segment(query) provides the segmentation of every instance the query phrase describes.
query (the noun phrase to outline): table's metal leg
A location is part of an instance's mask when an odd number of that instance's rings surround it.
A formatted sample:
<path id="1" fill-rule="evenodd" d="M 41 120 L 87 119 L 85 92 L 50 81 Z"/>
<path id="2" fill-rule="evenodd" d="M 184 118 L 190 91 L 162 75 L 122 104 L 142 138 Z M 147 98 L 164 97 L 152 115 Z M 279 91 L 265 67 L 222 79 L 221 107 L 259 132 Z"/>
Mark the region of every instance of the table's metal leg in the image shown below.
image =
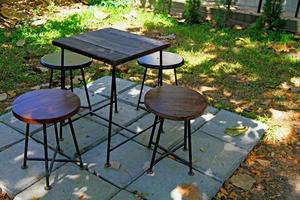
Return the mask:
<path id="1" fill-rule="evenodd" d="M 158 117 L 159 116 L 155 115 L 154 123 L 153 126 L 149 141 L 148 146 L 148 148 L 151 148 L 152 144 L 153 138 L 155 131 L 158 118 Z"/>
<path id="2" fill-rule="evenodd" d="M 157 150 L 159 144 L 160 136 L 162 132 L 162 128 L 164 119 L 162 117 L 161 120 L 157 136 L 156 137 L 156 141 L 154 145 L 154 148 L 151 161 L 150 166 L 147 172 L 147 173 L 152 174 L 153 172 L 153 167 L 155 162 L 155 158 Z"/>
<path id="3" fill-rule="evenodd" d="M 187 137 L 188 127 L 188 123 L 185 119 L 184 124 L 184 145 L 183 150 L 186 151 L 187 149 Z"/>
<path id="4" fill-rule="evenodd" d="M 175 67 L 174 70 L 175 82 L 176 86 L 178 86 L 178 82 L 176 69 Z"/>
<path id="5" fill-rule="evenodd" d="M 71 69 L 70 72 L 70 85 L 72 93 L 73 91 L 73 87 L 74 89 L 73 84 L 73 73 Z"/>
<path id="6" fill-rule="evenodd" d="M 28 122 L 26 125 L 25 141 L 24 155 L 22 169 L 27 169 L 28 165 L 27 167 L 27 156 L 28 148 L 29 132 L 29 128 L 30 126 Z"/>
<path id="7" fill-rule="evenodd" d="M 59 141 L 59 137 L 58 132 L 57 123 L 54 123 L 55 133 L 56 140 L 57 150 L 60 152 L 62 152 L 60 146 Z"/>
<path id="8" fill-rule="evenodd" d="M 135 109 L 139 110 L 139 105 L 141 100 L 144 84 L 147 73 L 147 68 L 146 66 L 144 73 L 141 87 L 139 96 L 137 106 L 137 108 Z"/>
<path id="9" fill-rule="evenodd" d="M 257 11 L 257 13 L 260 13 L 261 12 L 262 2 L 264 0 L 259 0 Z"/>
<path id="10" fill-rule="evenodd" d="M 86 81 L 85 77 L 84 70 L 85 69 L 81 68 L 81 73 L 82 77 L 85 90 L 87 101 L 89 110 L 91 111 L 92 109 L 90 100 L 88 90 Z"/>
<path id="11" fill-rule="evenodd" d="M 64 58 L 64 48 L 61 48 L 61 89 L 65 89 L 65 73 Z"/>
<path id="12" fill-rule="evenodd" d="M 295 18 L 299 17 L 298 16 L 300 5 L 300 0 L 298 0 L 298 1 L 295 14 Z"/>
<path id="13" fill-rule="evenodd" d="M 159 75 L 159 80 L 160 78 L 159 82 L 159 86 L 162 86 L 163 84 L 163 79 L 162 81 L 163 77 L 163 52 L 161 49 L 160 54 L 160 60 Z"/>
<path id="14" fill-rule="evenodd" d="M 114 97 L 113 95 L 114 99 L 115 113 L 118 113 L 118 109 L 117 96 L 116 80 L 116 76 L 113 81 L 114 81 L 114 91 L 113 89 Z"/>
<path id="15" fill-rule="evenodd" d="M 52 86 L 53 73 L 53 69 L 50 69 L 50 73 L 49 84 L 49 88 L 53 87 Z"/>
<path id="16" fill-rule="evenodd" d="M 46 124 L 43 124 L 43 128 L 44 148 L 45 164 L 45 169 L 46 183 L 45 190 L 50 190 L 51 188 L 50 184 L 49 183 L 49 175 L 50 177 L 48 163 L 49 162 L 48 158 L 48 154 L 47 139 L 47 128 Z"/>
<path id="17" fill-rule="evenodd" d="M 110 153 L 111 147 L 110 149 L 111 144 L 111 140 L 112 124 L 113 107 L 114 101 L 114 91 L 113 91 L 115 87 L 115 78 L 116 80 L 115 67 L 117 66 L 112 66 L 112 75 L 111 86 L 110 103 L 109 108 L 110 106 L 109 113 L 109 122 L 108 131 L 107 148 L 107 155 L 105 167 L 110 167 Z"/>
<path id="18" fill-rule="evenodd" d="M 188 127 L 188 142 L 189 158 L 189 170 L 188 174 L 191 176 L 195 175 L 194 174 L 192 168 L 192 149 L 191 134 L 191 125 L 190 120 L 187 121 Z"/>

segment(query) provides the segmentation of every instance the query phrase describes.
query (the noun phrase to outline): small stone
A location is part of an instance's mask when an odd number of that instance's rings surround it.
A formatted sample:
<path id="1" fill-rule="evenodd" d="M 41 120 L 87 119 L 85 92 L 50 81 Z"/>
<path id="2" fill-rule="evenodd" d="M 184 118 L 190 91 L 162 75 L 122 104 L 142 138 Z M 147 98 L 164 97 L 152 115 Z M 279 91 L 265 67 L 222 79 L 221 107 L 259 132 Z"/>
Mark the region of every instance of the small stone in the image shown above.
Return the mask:
<path id="1" fill-rule="evenodd" d="M 263 166 L 266 167 L 270 166 L 271 162 L 267 160 L 257 159 L 256 160 L 257 162 Z"/>
<path id="2" fill-rule="evenodd" d="M 21 47 L 25 45 L 26 41 L 24 40 L 18 40 L 16 44 L 18 47 Z"/>
<path id="3" fill-rule="evenodd" d="M 246 191 L 249 191 L 252 187 L 255 182 L 256 182 L 255 179 L 250 176 L 246 174 L 237 174 L 239 175 L 235 175 L 231 177 L 231 180 L 232 184 Z"/>
<path id="4" fill-rule="evenodd" d="M 111 161 L 110 164 L 112 165 L 109 167 L 115 170 L 119 170 L 121 166 L 121 164 L 117 161 Z"/>
<path id="5" fill-rule="evenodd" d="M 0 96 L 0 102 L 6 100 L 8 97 L 7 93 L 1 93 Z"/>
<path id="6" fill-rule="evenodd" d="M 8 38 L 11 37 L 12 33 L 11 35 L 11 32 L 6 32 L 5 31 L 4 36 Z"/>
<path id="7" fill-rule="evenodd" d="M 44 24 L 48 21 L 45 19 L 38 19 L 40 20 L 36 20 L 31 23 L 32 26 L 39 26 Z"/>
<path id="8" fill-rule="evenodd" d="M 32 87 L 29 89 L 34 90 L 38 90 L 42 87 L 39 85 Z"/>
<path id="9" fill-rule="evenodd" d="M 44 67 L 38 66 L 37 69 L 42 72 L 48 72 L 48 69 Z"/>
<path id="10" fill-rule="evenodd" d="M 176 34 L 169 34 L 171 35 L 162 36 L 158 36 L 159 39 L 164 39 L 175 40 L 176 38 Z"/>
<path id="11" fill-rule="evenodd" d="M 109 16 L 109 15 L 103 12 L 99 11 L 95 11 L 94 13 L 94 17 L 97 19 L 103 20 L 108 18 Z"/>

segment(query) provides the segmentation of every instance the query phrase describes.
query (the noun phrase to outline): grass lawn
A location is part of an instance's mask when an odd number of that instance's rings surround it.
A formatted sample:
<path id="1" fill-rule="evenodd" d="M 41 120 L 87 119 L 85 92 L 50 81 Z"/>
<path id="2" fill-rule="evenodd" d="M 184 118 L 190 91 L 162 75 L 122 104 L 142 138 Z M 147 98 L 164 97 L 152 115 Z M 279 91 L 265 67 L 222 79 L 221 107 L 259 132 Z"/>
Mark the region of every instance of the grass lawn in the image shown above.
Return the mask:
<path id="1" fill-rule="evenodd" d="M 299 111 L 300 99 L 300 64 L 298 60 L 287 53 L 280 53 L 286 51 L 300 52 L 300 44 L 292 34 L 280 32 L 269 32 L 258 30 L 253 27 L 241 30 L 222 28 L 215 28 L 210 24 L 188 25 L 179 23 L 173 18 L 166 16 L 158 15 L 139 9 L 124 8 L 116 9 L 103 8 L 94 6 L 82 9 L 76 14 L 67 14 L 63 11 L 59 13 L 55 12 L 48 13 L 48 20 L 43 26 L 34 26 L 25 22 L 17 27 L 10 29 L 0 29 L 0 93 L 8 93 L 8 99 L 0 103 L 0 113 L 4 113 L 16 96 L 48 81 L 49 73 L 39 68 L 38 59 L 46 53 L 59 50 L 51 45 L 52 39 L 73 35 L 79 33 L 110 26 L 159 39 L 163 36 L 175 34 L 176 39 L 169 39 L 172 45 L 170 51 L 179 53 L 186 60 L 185 65 L 178 70 L 179 83 L 203 93 L 207 96 L 211 105 L 239 113 L 245 116 L 267 122 L 271 126 L 267 136 L 267 141 L 278 141 L 276 134 L 278 126 L 273 114 L 280 111 L 285 113 Z M 140 81 L 143 73 L 143 68 L 138 66 L 134 60 L 118 68 L 117 76 L 135 81 Z M 109 67 L 97 62 L 94 66 L 87 69 L 90 81 L 105 75 L 109 74 Z M 152 71 L 146 83 L 154 86 L 156 78 L 156 73 Z M 166 82 L 173 82 L 173 73 L 164 74 Z M 272 146 L 266 145 L 266 149 L 260 149 L 264 153 L 273 152 Z M 25 40 L 25 45 L 16 45 L 21 40 Z M 56 79 L 60 76 L 57 72 Z"/>

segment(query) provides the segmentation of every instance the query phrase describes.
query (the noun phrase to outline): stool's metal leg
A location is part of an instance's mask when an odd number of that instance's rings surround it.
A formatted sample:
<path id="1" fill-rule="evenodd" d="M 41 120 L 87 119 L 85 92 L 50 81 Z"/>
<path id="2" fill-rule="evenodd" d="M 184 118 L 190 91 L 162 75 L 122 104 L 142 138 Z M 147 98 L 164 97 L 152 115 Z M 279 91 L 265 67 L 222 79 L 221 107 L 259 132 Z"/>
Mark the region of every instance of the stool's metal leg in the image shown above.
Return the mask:
<path id="1" fill-rule="evenodd" d="M 139 105 L 141 100 L 143 89 L 145 80 L 147 73 L 147 66 L 144 71 L 144 73 L 142 83 L 140 92 L 138 100 L 137 107 L 136 109 L 138 110 L 139 109 Z"/>
<path id="2" fill-rule="evenodd" d="M 110 99 L 109 112 L 109 124 L 108 131 L 107 148 L 107 155 L 105 167 L 110 167 L 110 152 L 111 138 L 112 126 L 113 104 L 114 103 L 113 100 L 114 91 L 113 91 L 115 87 L 114 84 L 117 82 L 113 79 L 117 78 L 115 76 L 115 70 L 116 66 L 112 66 L 112 72 L 111 89 Z"/>
<path id="3" fill-rule="evenodd" d="M 178 84 L 178 82 L 176 69 L 175 67 L 174 70 L 175 81 L 176 87 Z"/>
<path id="4" fill-rule="evenodd" d="M 52 86 L 53 73 L 53 69 L 50 69 L 50 75 L 49 84 L 49 88 L 53 87 Z"/>
<path id="5" fill-rule="evenodd" d="M 28 165 L 27 167 L 27 156 L 28 148 L 29 132 L 29 128 L 30 126 L 28 122 L 26 125 L 25 141 L 25 144 L 24 155 L 22 169 L 27 169 Z"/>
<path id="6" fill-rule="evenodd" d="M 92 109 L 89 96 L 88 90 L 85 78 L 85 76 L 83 68 L 81 68 L 81 72 L 83 80 L 85 91 L 88 105 L 90 112 Z"/>
<path id="7" fill-rule="evenodd" d="M 63 122 L 60 122 L 59 132 L 60 136 L 59 138 L 61 142 L 62 140 L 63 142 L 63 135 L 62 137 L 63 133 L 62 131 L 63 127 Z"/>
<path id="8" fill-rule="evenodd" d="M 118 108 L 117 99 L 117 95 L 116 82 L 116 78 L 114 78 L 113 81 L 114 81 L 114 85 L 112 86 L 114 86 L 113 90 L 114 96 L 113 95 L 114 98 L 114 102 L 115 108 L 114 112 L 115 110 L 115 113 L 118 113 Z"/>
<path id="9" fill-rule="evenodd" d="M 70 82 L 71 90 L 73 93 L 73 74 L 71 69 L 70 71 Z"/>
<path id="10" fill-rule="evenodd" d="M 159 143 L 160 137 L 162 130 L 163 123 L 164 119 L 162 117 L 161 120 L 158 132 L 156 139 L 156 140 L 153 152 L 151 161 L 150 166 L 149 170 L 148 168 L 148 173 L 151 173 L 149 174 L 153 173 L 153 168 L 155 160 L 155 158 L 157 150 Z"/>
<path id="11" fill-rule="evenodd" d="M 68 119 L 68 120 L 70 127 L 71 132 L 75 147 L 77 155 L 78 155 L 79 160 L 81 169 L 83 169 L 83 163 L 81 157 L 81 155 L 77 141 L 74 129 L 71 119 Z"/>
<path id="12" fill-rule="evenodd" d="M 159 86 L 163 86 L 163 52 L 164 51 L 160 50 L 160 60 L 159 75 L 160 79 L 159 84 Z"/>
<path id="13" fill-rule="evenodd" d="M 191 176 L 195 175 L 194 174 L 192 168 L 192 149 L 191 134 L 191 125 L 190 120 L 187 121 L 188 127 L 188 144 L 189 148 L 188 146 L 189 154 L 189 173 L 187 173 Z"/>
<path id="14" fill-rule="evenodd" d="M 186 151 L 187 149 L 187 137 L 188 127 L 188 123 L 185 119 L 184 124 L 184 145 L 183 150 Z"/>
<path id="15" fill-rule="evenodd" d="M 49 175 L 48 160 L 49 162 L 48 158 L 48 154 L 47 141 L 47 129 L 46 124 L 43 124 L 43 132 L 44 144 L 44 148 L 45 164 L 45 169 L 46 183 L 45 190 L 50 190 L 51 188 L 51 186 L 49 184 L 49 179 L 50 173 Z"/>
<path id="16" fill-rule="evenodd" d="M 59 139 L 58 132 L 57 123 L 54 124 L 55 132 L 56 142 L 58 151 L 61 152 L 60 144 L 59 143 Z"/>
<path id="17" fill-rule="evenodd" d="M 152 144 L 153 138 L 155 131 L 158 118 L 158 117 L 159 116 L 155 115 L 154 123 L 153 126 L 149 141 L 148 146 L 148 148 L 151 148 Z"/>

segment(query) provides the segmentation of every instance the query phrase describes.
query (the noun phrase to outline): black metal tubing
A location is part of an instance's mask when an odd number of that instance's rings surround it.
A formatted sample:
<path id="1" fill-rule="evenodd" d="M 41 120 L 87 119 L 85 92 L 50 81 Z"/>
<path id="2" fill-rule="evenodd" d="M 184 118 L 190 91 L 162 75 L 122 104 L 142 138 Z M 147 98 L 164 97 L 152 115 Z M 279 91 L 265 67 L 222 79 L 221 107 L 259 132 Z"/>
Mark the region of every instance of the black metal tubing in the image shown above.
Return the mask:
<path id="1" fill-rule="evenodd" d="M 159 75 L 159 79 L 160 79 L 158 87 L 159 86 L 163 86 L 163 79 L 162 81 L 163 77 L 163 52 L 164 51 L 160 50 L 160 60 Z"/>
<path id="2" fill-rule="evenodd" d="M 79 69 L 81 70 L 81 73 L 82 77 L 85 90 L 86 97 L 87 99 L 88 107 L 91 112 L 92 109 L 90 99 L 89 97 L 87 85 L 85 77 L 84 70 L 83 68 Z"/>
<path id="3" fill-rule="evenodd" d="M 61 150 L 59 142 L 59 137 L 58 132 L 57 123 L 54 124 L 55 131 L 56 143 L 58 151 L 62 151 Z"/>
<path id="4" fill-rule="evenodd" d="M 188 144 L 189 148 L 188 146 L 189 154 L 189 166 L 190 170 L 189 168 L 189 173 L 187 173 L 191 176 L 195 175 L 194 174 L 192 170 L 192 148 L 191 133 L 191 125 L 190 120 L 187 121 L 188 125 Z"/>
<path id="5" fill-rule="evenodd" d="M 83 170 L 83 162 L 82 162 L 80 150 L 78 144 L 75 133 L 72 121 L 70 120 L 72 119 L 68 119 L 69 123 L 72 136 L 76 151 L 79 161 L 80 165 L 80 166 Z"/>
<path id="6" fill-rule="evenodd" d="M 29 132 L 30 124 L 28 123 L 26 123 L 26 127 L 25 140 L 24 155 L 22 169 L 27 169 L 28 165 L 27 167 L 27 160 L 28 160 L 27 156 L 28 148 Z"/>
<path id="7" fill-rule="evenodd" d="M 300 4 L 300 0 L 298 0 L 298 1 L 295 14 L 295 18 L 297 18 L 299 13 Z"/>
<path id="8" fill-rule="evenodd" d="M 64 58 L 64 48 L 61 48 L 61 89 L 65 89 L 65 73 Z"/>
<path id="9" fill-rule="evenodd" d="M 77 163 L 79 161 L 77 160 L 63 159 L 55 159 L 55 162 L 73 162 Z M 34 161 L 45 161 L 45 158 L 32 157 L 28 157 L 27 160 Z"/>
<path id="10" fill-rule="evenodd" d="M 70 74 L 70 83 L 71 91 L 74 92 L 73 89 L 74 89 L 73 84 L 73 75 L 72 70 L 69 70 Z"/>
<path id="11" fill-rule="evenodd" d="M 50 69 L 50 75 L 49 82 L 49 86 L 47 87 L 51 88 L 52 86 L 53 73 L 53 69 Z"/>
<path id="12" fill-rule="evenodd" d="M 153 167 L 155 162 L 155 158 L 157 151 L 158 146 L 159 144 L 160 136 L 162 132 L 163 123 L 164 119 L 162 117 L 161 119 L 159 128 L 156 138 L 156 140 L 152 156 L 150 166 L 149 170 L 148 168 L 148 173 L 153 173 Z"/>
<path id="13" fill-rule="evenodd" d="M 48 154 L 47 139 L 47 128 L 46 124 L 43 124 L 43 130 L 44 148 L 45 168 L 46 184 L 45 189 L 50 191 L 51 187 L 49 184 L 49 176 L 50 176 L 48 164 L 49 160 L 48 159 Z"/>
<path id="14" fill-rule="evenodd" d="M 114 109 L 115 113 L 118 113 L 118 110 L 117 97 L 116 82 L 116 77 L 113 78 L 115 79 L 111 80 L 114 82 L 113 87 L 114 85 L 113 89 L 113 93 L 115 95 L 110 97 L 112 98 L 113 96 L 114 98 L 113 97 L 114 101 L 115 108 Z"/>
<path id="15" fill-rule="evenodd" d="M 154 122 L 151 134 L 149 139 L 148 148 L 151 148 L 153 139 L 155 132 L 157 122 L 158 118 L 158 117 L 156 114 L 155 117 Z"/>
<path id="16" fill-rule="evenodd" d="M 115 82 L 116 76 L 115 72 L 116 70 L 116 66 L 113 65 L 112 67 L 112 71 L 111 88 L 110 100 L 109 111 L 109 122 L 108 131 L 107 148 L 107 154 L 105 167 L 110 167 L 110 147 L 111 143 L 112 127 L 113 104 L 114 94 L 114 89 L 117 87 L 115 86 L 116 80 Z"/>
<path id="17" fill-rule="evenodd" d="M 262 2 L 264 0 L 259 0 L 258 9 L 257 8 L 257 13 L 260 13 L 261 12 Z"/>
<path id="18" fill-rule="evenodd" d="M 139 110 L 139 106 L 141 102 L 141 99 L 144 86 L 145 79 L 147 74 L 147 69 L 149 68 L 145 67 L 143 78 L 141 87 L 139 97 L 138 99 L 137 108 L 135 109 Z"/>
<path id="19" fill-rule="evenodd" d="M 176 86 L 178 86 L 178 82 L 177 75 L 176 68 L 174 68 L 174 72 L 175 82 Z"/>
<path id="20" fill-rule="evenodd" d="M 184 146 L 183 150 L 186 151 L 187 149 L 187 130 L 188 132 L 187 127 L 187 122 L 185 119 L 184 124 Z"/>

